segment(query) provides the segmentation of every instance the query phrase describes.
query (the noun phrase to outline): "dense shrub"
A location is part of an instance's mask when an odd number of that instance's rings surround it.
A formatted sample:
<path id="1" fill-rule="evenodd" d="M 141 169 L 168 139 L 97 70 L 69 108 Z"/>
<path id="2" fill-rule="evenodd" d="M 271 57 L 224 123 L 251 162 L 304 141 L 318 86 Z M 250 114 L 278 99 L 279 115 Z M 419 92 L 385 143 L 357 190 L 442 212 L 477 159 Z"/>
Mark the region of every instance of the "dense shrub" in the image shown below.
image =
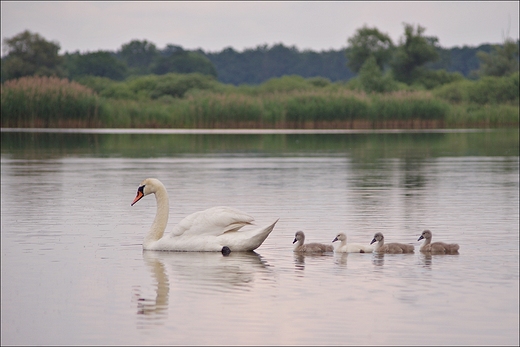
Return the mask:
<path id="1" fill-rule="evenodd" d="M 312 77 L 307 79 L 308 83 L 316 87 L 325 87 L 330 85 L 331 83 L 331 82 L 328 78 L 320 77 Z"/>
<path id="2" fill-rule="evenodd" d="M 487 76 L 475 81 L 467 80 L 461 80 L 447 84 L 433 91 L 435 96 L 454 103 L 462 103 L 460 102 L 475 103 L 481 105 L 488 104 L 511 103 L 518 103 L 519 97 L 519 79 L 518 72 L 509 76 L 503 77 L 497 77 Z"/>
<path id="3" fill-rule="evenodd" d="M 73 80 L 80 84 L 86 86 L 94 91 L 100 95 L 104 90 L 120 83 L 106 77 L 90 76 L 84 76 Z"/>
<path id="4" fill-rule="evenodd" d="M 494 104 L 518 101 L 519 97 L 518 78 L 518 74 L 516 74 L 516 80 L 514 75 L 507 77 L 500 77 L 486 76 L 472 83 L 468 91 L 468 101 L 480 104 Z"/>
<path id="5" fill-rule="evenodd" d="M 472 82 L 468 80 L 461 80 L 444 85 L 438 88 L 433 91 L 434 95 L 439 98 L 443 99 L 452 103 L 459 103 L 464 102 L 468 100 L 468 91 Z"/>
<path id="6" fill-rule="evenodd" d="M 426 70 L 419 78 L 415 83 L 422 85 L 429 90 L 454 82 L 463 80 L 464 78 L 462 74 L 458 72 L 450 73 L 443 69 L 439 70 Z"/>
<path id="7" fill-rule="evenodd" d="M 304 78 L 300 76 L 294 75 L 284 76 L 276 78 L 272 78 L 263 83 L 258 87 L 258 91 L 262 93 L 273 93 L 297 91 L 309 90 L 313 89 L 314 85 Z"/>

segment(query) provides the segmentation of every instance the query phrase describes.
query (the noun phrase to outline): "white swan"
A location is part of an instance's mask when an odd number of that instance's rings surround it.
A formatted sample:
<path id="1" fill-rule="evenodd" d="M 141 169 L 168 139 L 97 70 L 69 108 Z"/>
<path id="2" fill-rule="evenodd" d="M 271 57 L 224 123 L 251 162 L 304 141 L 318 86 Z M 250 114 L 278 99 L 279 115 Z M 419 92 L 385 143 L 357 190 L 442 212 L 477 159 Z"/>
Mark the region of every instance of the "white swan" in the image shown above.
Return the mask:
<path id="1" fill-rule="evenodd" d="M 347 243 L 347 238 L 345 233 L 339 233 L 333 240 L 332 242 L 341 241 L 340 245 L 335 244 L 334 248 L 334 252 L 339 253 L 373 253 L 373 247 L 357 243 Z"/>
<path id="2" fill-rule="evenodd" d="M 312 243 L 304 244 L 305 238 L 303 231 L 298 231 L 295 233 L 295 237 L 292 244 L 295 244 L 293 251 L 300 253 L 314 253 L 333 252 L 333 246 L 319 243 Z"/>
<path id="3" fill-rule="evenodd" d="M 394 254 L 407 253 L 414 253 L 414 246 L 409 244 L 397 243 L 384 243 L 384 235 L 380 232 L 376 232 L 373 239 L 370 244 L 377 242 L 374 249 L 374 252 L 383 253 L 390 253 Z"/>
<path id="4" fill-rule="evenodd" d="M 424 239 L 424 241 L 420 249 L 421 252 L 425 252 L 441 254 L 458 254 L 459 246 L 458 244 L 449 244 L 442 242 L 437 242 L 431 243 L 432 234 L 430 230 L 424 230 L 420 236 L 417 241 Z"/>
<path id="5" fill-rule="evenodd" d="M 148 233 L 145 237 L 143 243 L 143 249 L 147 250 L 170 251 L 222 251 L 224 247 L 228 247 L 230 251 L 253 251 L 261 245 L 271 232 L 278 220 L 266 227 L 244 230 L 239 230 L 244 226 L 252 224 L 254 218 L 247 214 L 238 210 L 224 206 L 213 207 L 206 210 L 193 213 L 187 216 L 174 226 L 172 232 L 168 234 L 164 234 L 168 222 L 169 212 L 169 198 L 165 187 L 157 178 L 147 178 L 139 185 L 136 196 L 131 205 L 132 206 L 145 196 L 154 193 L 156 198 L 157 209 L 155 218 Z"/>

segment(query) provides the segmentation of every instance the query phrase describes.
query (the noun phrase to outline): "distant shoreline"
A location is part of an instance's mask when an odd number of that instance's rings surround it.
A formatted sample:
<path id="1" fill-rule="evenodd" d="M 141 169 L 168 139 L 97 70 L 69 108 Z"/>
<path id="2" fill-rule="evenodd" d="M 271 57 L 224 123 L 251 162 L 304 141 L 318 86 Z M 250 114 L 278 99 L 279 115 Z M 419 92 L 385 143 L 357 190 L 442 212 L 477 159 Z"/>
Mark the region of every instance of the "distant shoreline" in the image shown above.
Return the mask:
<path id="1" fill-rule="evenodd" d="M 198 134 L 206 134 L 210 135 L 217 134 L 229 135 L 236 134 L 305 134 L 351 134 L 374 133 L 450 133 L 471 132 L 492 131 L 499 128 L 468 128 L 448 129 L 444 128 L 432 129 L 433 128 L 425 129 L 183 129 L 133 128 L 9 128 L 1 127 L 0 132 L 50 133 L 80 133 L 103 134 Z"/>

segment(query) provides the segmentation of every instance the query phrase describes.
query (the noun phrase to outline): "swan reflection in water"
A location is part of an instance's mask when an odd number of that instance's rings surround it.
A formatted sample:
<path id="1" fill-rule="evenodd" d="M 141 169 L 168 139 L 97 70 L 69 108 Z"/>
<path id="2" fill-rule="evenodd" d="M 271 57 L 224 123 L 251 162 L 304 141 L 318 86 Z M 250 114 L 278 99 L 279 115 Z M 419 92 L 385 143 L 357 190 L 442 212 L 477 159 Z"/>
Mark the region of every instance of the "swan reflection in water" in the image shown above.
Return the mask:
<path id="1" fill-rule="evenodd" d="M 333 253 L 327 252 L 325 253 L 307 254 L 295 252 L 294 254 L 295 270 L 305 270 L 305 259 L 308 258 L 313 259 L 325 257 L 333 258 L 336 265 L 343 267 L 347 265 L 347 259 L 349 253 L 343 252 L 345 253 Z"/>
<path id="2" fill-rule="evenodd" d="M 143 257 L 147 266 L 150 268 L 152 276 L 156 282 L 157 286 L 155 290 L 156 293 L 155 298 L 151 299 L 144 298 L 139 290 L 136 287 L 134 297 L 137 301 L 137 315 L 154 316 L 158 316 L 162 315 L 167 316 L 169 289 L 169 281 L 164 264 L 156 258 L 148 256 L 146 253 L 151 253 L 149 252 L 143 252 Z"/>
<path id="3" fill-rule="evenodd" d="M 410 257 L 416 257 L 416 253 L 400 253 L 396 254 L 388 253 L 384 253 L 374 252 L 372 258 L 372 264 L 377 267 L 382 267 L 385 263 L 385 257 L 391 261 L 394 260 L 404 260 Z M 431 264 L 431 255 L 425 254 L 419 254 L 420 259 L 422 260 L 424 264 L 429 265 Z"/>
<path id="4" fill-rule="evenodd" d="M 294 257 L 295 269 L 298 270 L 305 270 L 305 259 L 307 258 L 312 259 L 316 259 L 317 260 L 324 257 L 329 257 L 329 258 L 333 256 L 333 252 L 317 253 L 310 253 L 294 252 Z"/>
<path id="5" fill-rule="evenodd" d="M 421 262 L 425 268 L 430 268 L 432 264 L 432 254 L 430 253 L 422 253 L 422 251 L 419 255 L 419 258 Z"/>
<path id="6" fill-rule="evenodd" d="M 339 253 L 334 253 L 334 263 L 340 266 L 345 266 L 347 265 L 347 261 L 348 253 L 338 252 Z"/>
<path id="7" fill-rule="evenodd" d="M 219 252 L 179 252 L 143 251 L 143 259 L 150 270 L 153 278 L 156 282 L 155 296 L 151 298 L 145 298 L 138 290 L 134 290 L 138 308 L 137 313 L 142 319 L 158 321 L 164 321 L 167 317 L 169 302 L 170 282 L 175 284 L 175 288 L 188 291 L 195 287 L 195 292 L 203 291 L 209 294 L 219 291 L 239 291 L 248 290 L 253 287 L 255 278 L 260 277 L 264 279 L 271 274 L 270 265 L 257 253 L 253 251 L 245 252 L 232 252 L 225 255 Z"/>
<path id="8" fill-rule="evenodd" d="M 456 257 L 460 254 L 459 253 L 445 254 L 439 254 L 428 252 L 420 252 L 419 257 L 419 259 L 424 268 L 431 268 L 431 267 L 433 263 L 433 258 L 450 257 Z"/>
<path id="9" fill-rule="evenodd" d="M 384 261 L 385 253 L 383 253 L 375 252 L 374 254 L 373 252 L 372 262 L 374 266 L 382 266 L 384 265 Z"/>

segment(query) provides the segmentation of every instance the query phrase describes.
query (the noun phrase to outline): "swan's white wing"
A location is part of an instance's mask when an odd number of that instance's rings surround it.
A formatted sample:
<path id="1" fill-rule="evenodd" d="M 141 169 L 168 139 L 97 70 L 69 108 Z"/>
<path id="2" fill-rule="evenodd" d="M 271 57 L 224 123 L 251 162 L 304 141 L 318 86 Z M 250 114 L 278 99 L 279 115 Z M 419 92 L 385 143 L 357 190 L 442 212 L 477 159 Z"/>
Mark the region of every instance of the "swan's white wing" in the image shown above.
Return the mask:
<path id="1" fill-rule="evenodd" d="M 172 232 L 172 236 L 191 236 L 212 235 L 217 236 L 229 231 L 236 231 L 244 226 L 252 223 L 254 218 L 245 213 L 230 207 L 222 206 L 213 207 L 203 211 L 196 212 L 187 216 L 174 226 Z"/>

